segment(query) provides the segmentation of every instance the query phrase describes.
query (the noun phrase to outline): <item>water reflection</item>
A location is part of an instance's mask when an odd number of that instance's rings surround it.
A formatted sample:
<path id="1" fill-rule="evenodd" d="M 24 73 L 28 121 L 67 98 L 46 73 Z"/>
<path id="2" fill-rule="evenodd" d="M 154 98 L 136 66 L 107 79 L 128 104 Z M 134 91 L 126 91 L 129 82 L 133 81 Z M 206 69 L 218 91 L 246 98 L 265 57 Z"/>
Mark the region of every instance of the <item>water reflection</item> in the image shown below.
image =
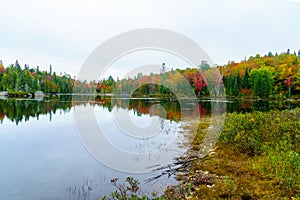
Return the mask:
<path id="1" fill-rule="evenodd" d="M 234 112 L 243 113 L 257 111 L 266 112 L 272 110 L 278 110 L 293 109 L 300 106 L 300 101 L 296 101 L 278 100 L 268 100 L 270 101 L 264 100 L 234 100 L 236 101 L 231 101 L 227 103 L 227 112 L 231 113 Z"/>
<path id="2" fill-rule="evenodd" d="M 22 198 L 34 200 L 45 199 L 94 199 L 113 191 L 110 180 L 118 176 L 123 181 L 125 177 L 132 176 L 142 181 L 156 175 L 150 173 L 138 174 L 121 172 L 104 165 L 93 158 L 84 148 L 76 132 L 72 116 L 75 109 L 92 108 L 100 121 L 109 129 L 107 137 L 119 147 L 128 151 L 137 152 L 160 148 L 160 145 L 166 145 L 175 134 L 179 132 L 180 108 L 178 102 L 172 100 L 169 104 L 166 100 L 150 99 L 112 99 L 106 96 L 99 97 L 89 96 L 55 96 L 41 100 L 29 99 L 0 99 L 1 122 L 0 129 L 0 160 L 2 164 L 0 168 L 0 199 L 17 200 Z M 161 135 L 158 142 L 131 142 L 127 139 L 120 139 L 120 135 L 114 126 L 113 121 L 109 119 L 114 109 L 127 110 L 133 116 L 141 119 L 142 125 L 147 118 L 158 118 L 162 121 L 160 125 L 167 133 Z M 153 185 L 149 184 L 142 186 L 145 192 L 156 191 L 163 191 L 167 185 L 174 183 L 174 178 L 166 178 L 160 180 Z M 113 155 L 109 158 L 120 164 L 127 163 L 134 165 L 141 163 L 145 166 L 153 165 L 150 159 L 146 160 L 123 160 L 117 155 Z M 161 114 L 159 109 L 152 112 L 150 106 L 161 102 L 164 106 L 166 119 L 160 119 Z M 174 152 L 173 159 L 179 152 Z"/>
<path id="3" fill-rule="evenodd" d="M 161 129 L 167 130 L 156 143 L 130 142 L 120 139 L 121 135 L 116 135 L 117 131 L 113 131 L 111 121 L 103 126 L 111 129 L 107 138 L 111 139 L 117 146 L 130 152 L 145 152 L 145 150 L 161 148 L 157 145 L 165 145 L 176 131 L 187 132 L 178 129 L 181 118 L 181 111 L 179 102 L 171 98 L 159 99 L 154 98 L 146 99 L 112 98 L 108 96 L 83 96 L 61 95 L 41 99 L 0 99 L 0 162 L 0 199 L 52 199 L 89 199 L 98 197 L 114 190 L 110 185 L 110 178 L 120 177 L 123 181 L 127 176 L 134 176 L 141 181 L 158 174 L 142 174 L 138 176 L 114 170 L 99 163 L 86 152 L 75 131 L 72 115 L 73 109 L 88 108 L 93 108 L 98 117 L 108 118 L 114 109 L 125 110 L 131 113 L 137 123 L 140 119 L 142 126 L 150 118 L 159 117 Z M 251 112 L 255 110 L 266 111 L 273 109 L 284 109 L 299 106 L 299 102 L 290 102 L 286 101 L 278 102 L 252 101 L 228 101 L 226 106 L 228 112 Z M 145 191 L 161 191 L 174 180 L 166 179 L 159 179 L 154 185 L 149 184 L 144 186 Z M 200 117 L 210 116 L 212 104 L 211 100 L 199 100 Z M 157 104 L 162 105 L 161 109 L 150 109 Z M 121 159 L 116 156 L 114 157 L 119 163 Z M 194 113 L 190 111 L 189 116 L 193 117 Z"/>
<path id="4" fill-rule="evenodd" d="M 40 115 L 48 115 L 51 122 L 53 116 L 58 112 L 61 114 L 69 112 L 72 107 L 84 105 L 98 106 L 107 109 L 110 113 L 114 107 L 125 109 L 129 111 L 133 111 L 134 115 L 139 116 L 148 114 L 162 117 L 172 121 L 179 122 L 181 118 L 180 104 L 176 99 L 168 98 L 157 99 L 155 98 L 112 98 L 109 96 L 104 96 L 82 95 L 78 96 L 66 95 L 61 95 L 52 97 L 44 99 L 16 99 L 12 98 L 4 99 L 0 99 L 0 122 L 3 123 L 4 117 L 18 125 L 21 122 L 30 120 L 30 118 L 34 118 L 39 119 Z M 299 101 L 275 101 L 236 100 L 226 102 L 227 111 L 228 113 L 237 112 L 244 112 L 260 111 L 265 112 L 273 109 L 277 109 L 281 110 L 286 109 L 292 109 L 299 106 Z M 199 111 L 201 117 L 211 116 L 211 100 L 199 100 Z M 150 112 L 151 105 L 160 104 L 166 112 L 164 117 L 164 113 L 157 108 L 154 112 Z M 193 117 L 193 113 L 189 114 Z"/>
<path id="5" fill-rule="evenodd" d="M 39 119 L 40 115 L 49 115 L 49 120 L 52 121 L 52 115 L 57 112 L 64 113 L 69 112 L 72 106 L 71 96 L 62 96 L 58 98 L 54 98 L 47 100 L 24 99 L 19 99 L 9 98 L 5 100 L 1 99 L 0 102 L 0 120 L 2 124 L 5 117 L 6 118 L 13 122 L 17 125 L 23 121 L 27 121 L 31 118 Z"/>
<path id="6" fill-rule="evenodd" d="M 1 124 L 5 118 L 13 122 L 17 125 L 23 121 L 27 121 L 31 118 L 39 119 L 39 115 L 49 115 L 49 120 L 52 121 L 52 116 L 56 114 L 57 112 L 61 113 L 65 113 L 69 112 L 72 107 L 81 106 L 96 106 L 101 107 L 107 109 L 110 113 L 113 109 L 113 107 L 125 109 L 129 111 L 133 111 L 134 115 L 141 116 L 146 114 L 150 114 L 150 110 L 149 110 L 151 106 L 158 103 L 163 106 L 166 111 L 166 119 L 178 122 L 181 117 L 180 106 L 178 101 L 165 99 L 157 100 L 159 99 L 116 99 L 106 96 L 86 96 L 82 95 L 80 96 L 63 95 L 59 96 L 56 96 L 42 100 L 28 99 L 16 99 L 12 98 L 4 99 L 0 99 L 0 118 Z M 162 116 L 164 115 L 158 110 L 155 112 L 151 112 L 151 115 Z"/>

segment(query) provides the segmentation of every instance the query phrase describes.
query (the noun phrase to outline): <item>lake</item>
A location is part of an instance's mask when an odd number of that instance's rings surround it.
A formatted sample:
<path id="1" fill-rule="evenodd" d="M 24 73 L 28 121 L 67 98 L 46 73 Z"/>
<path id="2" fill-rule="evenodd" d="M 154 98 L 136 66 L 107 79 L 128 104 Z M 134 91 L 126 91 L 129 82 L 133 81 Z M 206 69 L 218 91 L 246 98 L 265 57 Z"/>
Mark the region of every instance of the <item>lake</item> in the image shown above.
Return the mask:
<path id="1" fill-rule="evenodd" d="M 157 167 L 170 163 L 175 157 L 183 155 L 189 149 L 185 142 L 188 132 L 186 123 L 182 121 L 180 103 L 173 98 L 112 98 L 108 96 L 82 96 L 60 95 L 42 99 L 0 99 L 0 189 L 0 199 L 12 200 L 25 199 L 37 200 L 44 199 L 96 199 L 115 190 L 111 183 L 111 179 L 118 177 L 122 183 L 126 177 L 131 176 L 140 180 L 142 192 L 149 193 L 153 191 L 161 192 L 169 185 L 177 183 L 174 177 L 163 176 L 155 181 L 148 183 L 143 182 L 157 175 L 161 171 L 151 171 Z M 81 117 L 88 124 L 92 119 L 83 115 L 87 109 L 93 111 L 97 124 L 102 131 L 104 137 L 118 149 L 130 155 L 135 154 L 144 156 L 142 161 L 138 156 L 131 160 L 116 153 L 110 155 L 110 149 L 104 144 L 100 146 L 107 156 L 100 159 L 93 155 L 89 146 L 85 143 L 84 134 L 78 130 L 74 113 L 83 113 Z M 298 101 L 250 101 L 226 101 L 227 112 L 251 112 L 255 110 L 266 111 L 273 109 L 289 109 L 300 106 Z M 153 123 L 157 125 L 150 134 L 139 137 L 138 133 L 134 135 L 124 134 L 126 128 L 120 129 L 121 124 L 116 123 L 116 116 L 122 117 L 125 113 L 138 129 L 145 130 Z M 199 100 L 199 113 L 202 118 L 211 117 L 211 100 Z M 158 157 L 149 155 L 168 145 L 167 157 Z M 129 170 L 138 166 L 136 171 Z M 191 121 L 194 113 L 190 112 Z M 86 133 L 93 131 L 87 128 Z M 145 134 L 146 131 L 139 134 Z"/>

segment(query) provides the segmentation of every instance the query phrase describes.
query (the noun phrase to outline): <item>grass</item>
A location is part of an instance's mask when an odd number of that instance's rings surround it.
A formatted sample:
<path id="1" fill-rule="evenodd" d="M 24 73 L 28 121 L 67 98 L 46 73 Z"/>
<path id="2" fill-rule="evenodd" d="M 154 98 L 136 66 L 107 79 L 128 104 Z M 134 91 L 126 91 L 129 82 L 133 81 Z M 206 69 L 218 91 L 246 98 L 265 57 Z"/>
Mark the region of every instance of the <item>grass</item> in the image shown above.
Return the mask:
<path id="1" fill-rule="evenodd" d="M 225 124 L 214 154 L 196 162 L 193 167 L 189 171 L 189 177 L 195 177 L 199 176 L 198 170 L 206 171 L 210 174 L 214 175 L 214 184 L 210 188 L 206 183 L 199 186 L 194 182 L 194 190 L 193 197 L 200 199 L 300 199 L 300 159 L 299 155 L 300 149 L 300 108 L 289 111 L 272 111 L 265 113 L 257 112 L 242 114 L 233 113 L 227 115 Z"/>

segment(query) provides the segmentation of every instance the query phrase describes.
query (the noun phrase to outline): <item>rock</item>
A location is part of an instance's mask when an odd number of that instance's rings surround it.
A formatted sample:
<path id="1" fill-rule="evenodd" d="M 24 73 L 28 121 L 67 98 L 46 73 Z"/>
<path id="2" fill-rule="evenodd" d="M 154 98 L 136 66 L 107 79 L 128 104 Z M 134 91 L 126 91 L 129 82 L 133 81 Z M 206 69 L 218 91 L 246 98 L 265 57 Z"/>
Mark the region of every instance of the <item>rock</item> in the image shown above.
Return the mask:
<path id="1" fill-rule="evenodd" d="M 0 96 L 8 96 L 8 92 L 6 91 L 2 91 L 4 92 L 0 92 Z"/>
<path id="2" fill-rule="evenodd" d="M 34 95 L 36 97 L 44 97 L 46 95 L 41 91 L 36 91 Z"/>

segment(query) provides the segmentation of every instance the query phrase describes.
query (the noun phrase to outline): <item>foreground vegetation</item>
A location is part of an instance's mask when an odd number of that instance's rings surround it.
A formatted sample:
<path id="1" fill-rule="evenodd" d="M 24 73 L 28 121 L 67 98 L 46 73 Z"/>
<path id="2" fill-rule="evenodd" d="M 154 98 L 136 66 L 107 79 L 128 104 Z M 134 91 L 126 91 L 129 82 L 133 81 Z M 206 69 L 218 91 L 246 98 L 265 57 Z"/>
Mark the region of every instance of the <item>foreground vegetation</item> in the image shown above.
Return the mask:
<path id="1" fill-rule="evenodd" d="M 197 176 L 197 170 L 206 171 L 209 175 L 203 176 L 212 181 L 212 187 L 207 187 L 207 184 L 201 184 L 195 187 L 194 197 L 201 198 L 220 198 L 245 199 L 281 199 L 300 198 L 300 159 L 299 155 L 300 151 L 300 108 L 289 111 L 271 111 L 266 113 L 258 112 L 243 114 L 232 113 L 227 116 L 225 125 L 218 144 L 215 153 L 200 161 L 194 164 L 188 175 Z"/>
<path id="2" fill-rule="evenodd" d="M 292 110 L 276 111 L 272 111 L 265 113 L 257 112 L 242 114 L 233 113 L 227 115 L 226 122 L 218 143 L 215 149 L 206 157 L 191 164 L 184 176 L 177 176 L 182 182 L 176 186 L 170 186 L 166 191 L 164 195 L 155 199 L 300 199 L 300 159 L 299 155 L 300 151 L 300 108 Z M 147 197 L 138 194 L 138 182 L 131 178 L 127 180 L 129 186 L 123 185 L 123 189 L 119 187 L 109 196 L 103 198 L 105 199 L 149 199 L 155 197 Z M 198 134 L 192 144 L 192 151 L 197 154 L 197 146 L 201 144 L 196 140 L 203 138 L 203 130 L 199 129 Z M 116 180 L 113 180 L 113 184 L 117 185 Z"/>

